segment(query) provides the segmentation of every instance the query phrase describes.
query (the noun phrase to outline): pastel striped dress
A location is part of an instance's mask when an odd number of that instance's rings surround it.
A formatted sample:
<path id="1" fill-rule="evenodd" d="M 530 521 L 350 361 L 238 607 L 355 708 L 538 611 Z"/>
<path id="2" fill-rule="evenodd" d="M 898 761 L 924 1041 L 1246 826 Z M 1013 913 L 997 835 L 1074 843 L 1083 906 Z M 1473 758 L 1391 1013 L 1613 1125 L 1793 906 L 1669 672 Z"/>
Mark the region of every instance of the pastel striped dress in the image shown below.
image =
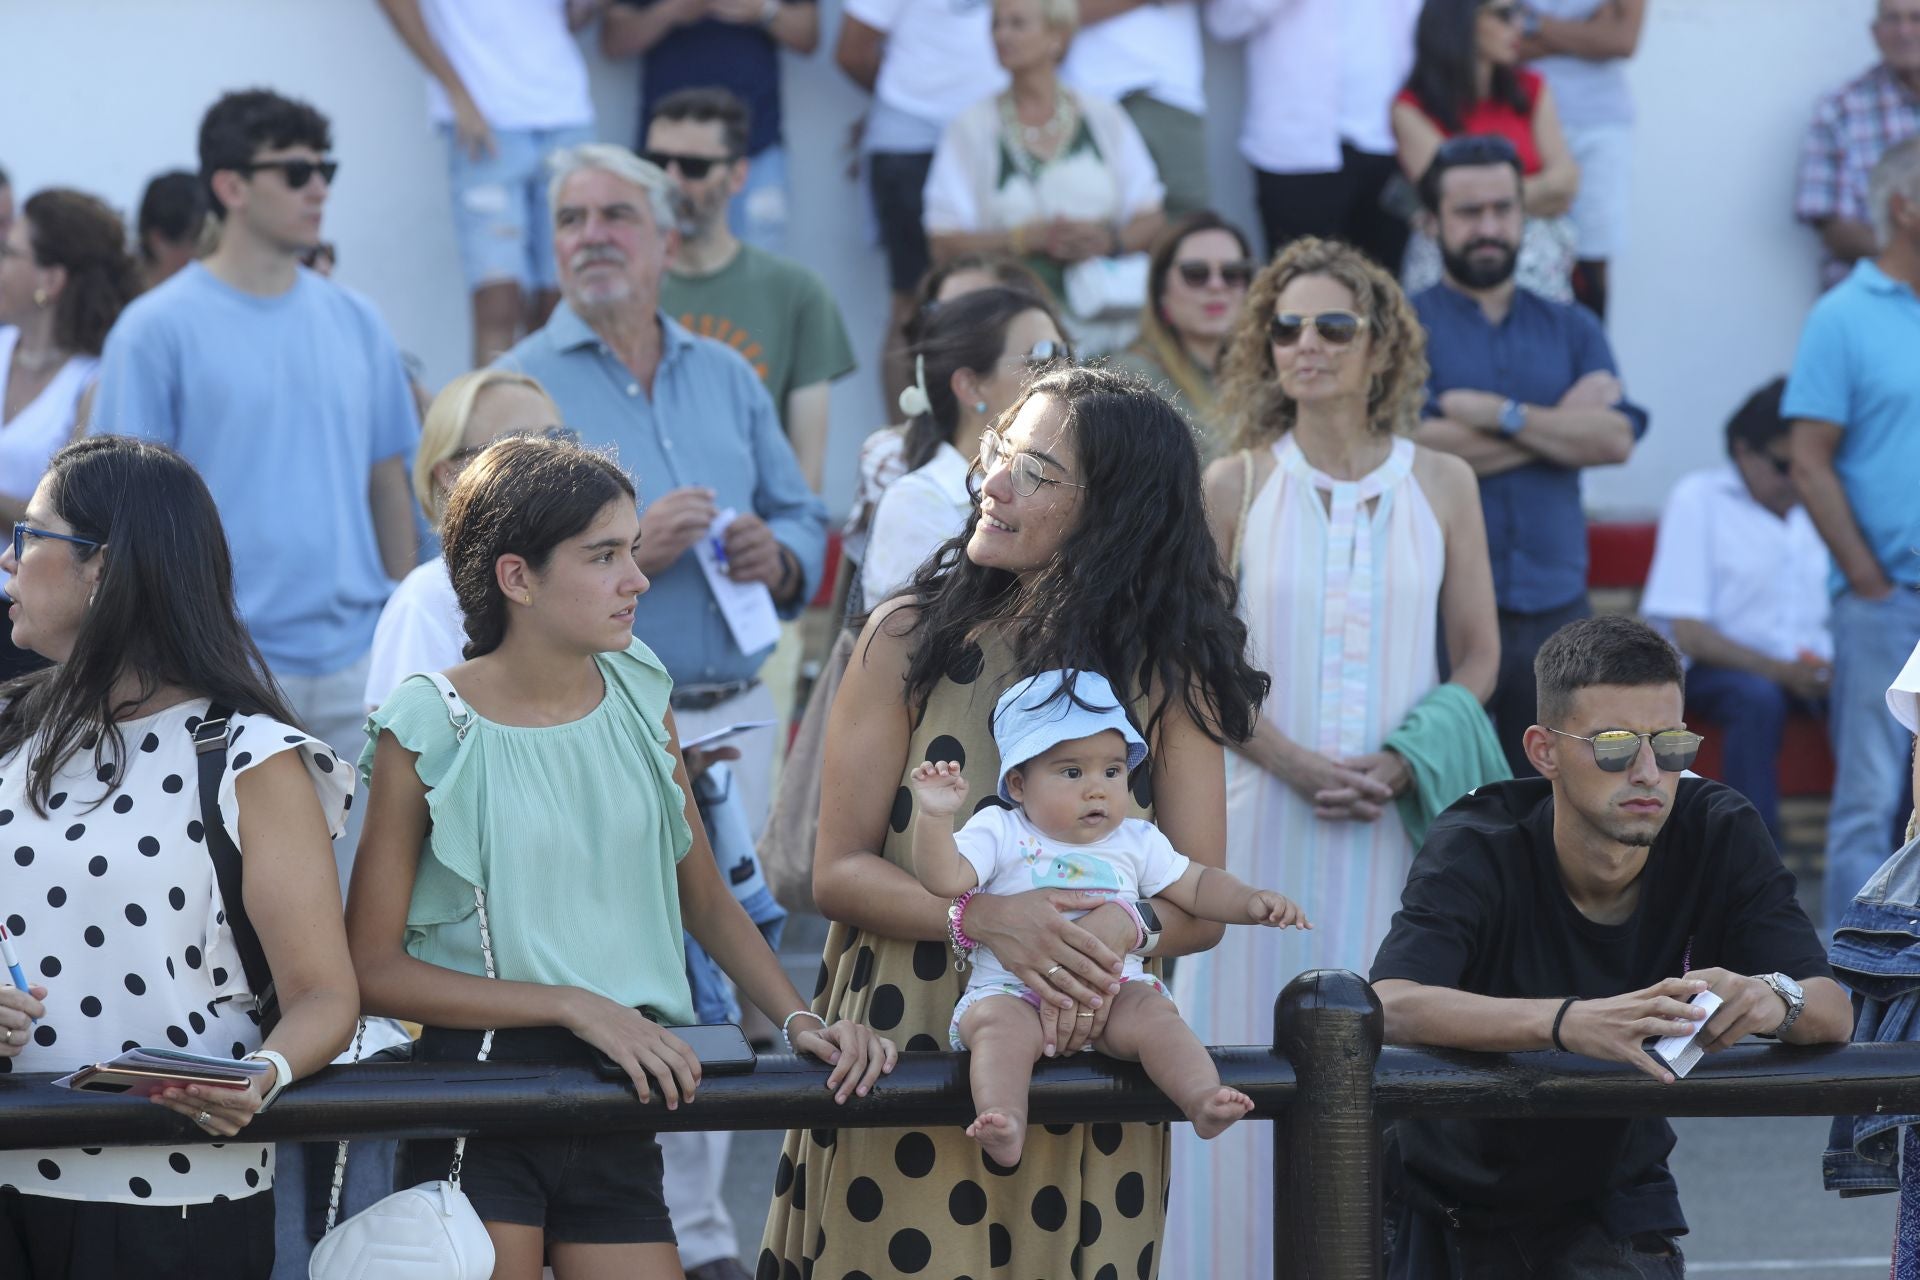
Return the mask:
<path id="1" fill-rule="evenodd" d="M 1414 444 L 1400 438 L 1382 465 L 1357 481 L 1337 481 L 1310 466 L 1291 435 L 1272 445 L 1278 464 L 1255 496 L 1245 517 L 1239 573 L 1251 660 L 1273 677 L 1263 715 L 1291 740 L 1337 758 L 1376 750 L 1439 680 L 1437 658 L 1438 597 L 1445 566 L 1442 526 L 1413 475 Z M 1397 908 L 1414 850 L 1394 806 L 1373 823 L 1317 820 L 1310 801 L 1242 756 L 1227 753 L 1227 869 L 1253 885 L 1280 890 L 1302 904 L 1315 927 L 1311 932 L 1230 926 L 1217 949 L 1178 961 L 1173 989 L 1182 1014 L 1205 1044 L 1271 1044 L 1273 999 L 1288 980 L 1309 967 L 1339 967 L 1365 974 Z M 1164 1274 L 1183 1277 L 1271 1275 L 1271 1125 L 1243 1122 L 1212 1142 L 1201 1142 L 1187 1125 L 1176 1126 Z"/>

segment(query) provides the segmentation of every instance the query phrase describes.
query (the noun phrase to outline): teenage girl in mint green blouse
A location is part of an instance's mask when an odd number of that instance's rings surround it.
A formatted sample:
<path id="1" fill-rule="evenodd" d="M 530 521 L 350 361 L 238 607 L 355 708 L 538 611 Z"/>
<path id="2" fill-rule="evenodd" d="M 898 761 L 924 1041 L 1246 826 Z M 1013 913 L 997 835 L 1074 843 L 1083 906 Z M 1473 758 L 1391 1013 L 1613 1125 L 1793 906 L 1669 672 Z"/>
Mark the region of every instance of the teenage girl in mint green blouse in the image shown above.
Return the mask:
<path id="1" fill-rule="evenodd" d="M 793 1048 L 833 1064 L 827 1082 L 839 1100 L 867 1092 L 896 1059 L 893 1044 L 851 1021 L 821 1026 L 720 877 L 697 818 L 669 707 L 670 677 L 630 628 L 648 581 L 636 564 L 641 528 L 632 483 L 608 458 L 563 441 L 513 438 L 492 445 L 466 469 L 450 497 L 442 529 L 446 560 L 465 620 L 468 660 L 438 677 L 411 676 L 371 718 L 361 767 L 373 796 L 353 875 L 347 923 L 365 1011 L 423 1023 L 419 1054 L 431 1060 L 473 1059 L 485 1029 L 496 1029 L 493 1059 L 583 1062 L 598 1048 L 626 1069 L 643 1101 L 658 1089 L 671 1108 L 695 1095 L 700 1064 L 669 1028 L 693 1022 L 681 940 L 683 924 L 762 1011 L 788 1027 Z M 494 1242 L 499 1280 L 536 1280 L 546 1254 L 559 1275 L 681 1275 L 661 1188 L 660 1150 L 647 1132 L 573 1138 L 470 1141 L 461 1181 Z M 447 1177 L 451 1142 L 410 1143 L 401 1168 L 407 1183 Z M 484 913 L 498 978 L 485 977 L 476 889 L 484 891 Z"/>

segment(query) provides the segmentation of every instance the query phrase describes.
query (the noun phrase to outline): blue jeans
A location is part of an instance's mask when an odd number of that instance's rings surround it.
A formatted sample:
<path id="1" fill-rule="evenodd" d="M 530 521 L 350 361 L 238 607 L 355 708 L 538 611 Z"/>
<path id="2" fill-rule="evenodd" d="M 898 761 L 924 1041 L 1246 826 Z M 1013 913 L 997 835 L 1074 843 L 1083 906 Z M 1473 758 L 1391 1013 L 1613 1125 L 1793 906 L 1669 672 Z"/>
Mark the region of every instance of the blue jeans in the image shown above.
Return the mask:
<path id="1" fill-rule="evenodd" d="M 736 237 L 763 250 L 778 254 L 785 254 L 789 212 L 789 200 L 786 153 L 783 145 L 776 143 L 750 158 L 746 185 L 728 206 L 729 228 Z"/>
<path id="2" fill-rule="evenodd" d="M 1720 729 L 1722 781 L 1744 795 L 1758 811 L 1777 847 L 1780 841 L 1778 770 L 1780 750 L 1791 699 L 1784 688 L 1763 676 L 1748 671 L 1697 664 L 1688 671 L 1686 686 L 1687 702 Z"/>
<path id="3" fill-rule="evenodd" d="M 533 130 L 496 130 L 494 154 L 474 160 L 458 142 L 450 124 L 440 127 L 449 162 L 449 183 L 453 206 L 455 237 L 469 290 L 496 283 L 517 283 L 524 290 L 557 289 L 548 194 L 548 159 L 559 150 L 595 140 L 592 127 Z"/>
<path id="4" fill-rule="evenodd" d="M 1829 934 L 1838 927 L 1855 894 L 1895 847 L 1894 833 L 1905 788 L 1912 739 L 1886 706 L 1885 693 L 1920 639 L 1920 592 L 1899 586 L 1887 600 L 1868 601 L 1846 590 L 1834 599 L 1830 620 L 1835 649 L 1830 717 L 1836 774 L 1828 827 L 1824 895 L 1824 924 Z"/>

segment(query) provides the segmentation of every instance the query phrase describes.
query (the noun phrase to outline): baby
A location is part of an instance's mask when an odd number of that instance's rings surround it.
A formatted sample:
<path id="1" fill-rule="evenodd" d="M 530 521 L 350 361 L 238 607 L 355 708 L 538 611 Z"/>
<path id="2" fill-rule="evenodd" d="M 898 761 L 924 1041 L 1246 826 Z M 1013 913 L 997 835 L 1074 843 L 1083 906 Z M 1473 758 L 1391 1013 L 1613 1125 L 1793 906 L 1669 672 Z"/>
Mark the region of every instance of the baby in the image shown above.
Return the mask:
<path id="1" fill-rule="evenodd" d="M 1050 671 L 1016 683 L 997 702 L 992 723 L 1001 765 L 999 796 L 1014 808 L 983 805 L 956 835 L 951 822 L 969 794 L 958 763 L 928 760 L 909 775 L 918 801 L 912 848 L 915 873 L 927 890 L 946 898 L 972 892 L 1007 894 L 1042 888 L 1109 893 L 1129 907 L 1135 898 L 1161 896 L 1196 917 L 1227 923 L 1311 928 L 1300 908 L 1278 892 L 1254 889 L 1221 870 L 1192 863 L 1149 822 L 1128 818 L 1128 775 L 1147 755 L 1147 745 L 1126 717 L 1108 681 L 1094 672 Z M 978 1116 L 965 1132 L 1001 1165 L 1019 1160 L 1025 1134 L 1032 1066 L 1044 1049 L 1038 997 L 983 947 L 974 951 L 969 987 L 956 1007 L 948 1033 L 954 1049 L 972 1049 L 970 1082 Z M 1202 1138 L 1215 1136 L 1252 1110 L 1251 1098 L 1222 1084 L 1211 1057 L 1182 1019 L 1165 986 L 1129 953 L 1107 1022 L 1093 1046 L 1112 1057 L 1141 1062 L 1151 1080 L 1178 1105 Z"/>

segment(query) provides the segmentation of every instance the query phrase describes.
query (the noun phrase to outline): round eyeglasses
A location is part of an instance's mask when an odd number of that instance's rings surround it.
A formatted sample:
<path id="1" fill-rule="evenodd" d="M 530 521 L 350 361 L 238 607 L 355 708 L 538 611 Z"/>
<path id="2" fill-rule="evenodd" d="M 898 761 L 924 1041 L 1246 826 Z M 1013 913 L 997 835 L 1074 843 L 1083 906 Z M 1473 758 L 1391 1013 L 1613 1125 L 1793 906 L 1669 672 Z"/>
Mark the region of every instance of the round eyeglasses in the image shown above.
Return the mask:
<path id="1" fill-rule="evenodd" d="M 1045 485 L 1057 485 L 1084 490 L 1086 485 L 1048 476 L 1044 472 L 1049 464 L 1057 467 L 1058 463 L 1030 451 L 1015 451 L 1000 433 L 990 428 L 982 431 L 976 464 L 981 471 L 989 474 L 1002 465 L 1008 468 L 1015 492 L 1022 497 L 1031 497 Z"/>

